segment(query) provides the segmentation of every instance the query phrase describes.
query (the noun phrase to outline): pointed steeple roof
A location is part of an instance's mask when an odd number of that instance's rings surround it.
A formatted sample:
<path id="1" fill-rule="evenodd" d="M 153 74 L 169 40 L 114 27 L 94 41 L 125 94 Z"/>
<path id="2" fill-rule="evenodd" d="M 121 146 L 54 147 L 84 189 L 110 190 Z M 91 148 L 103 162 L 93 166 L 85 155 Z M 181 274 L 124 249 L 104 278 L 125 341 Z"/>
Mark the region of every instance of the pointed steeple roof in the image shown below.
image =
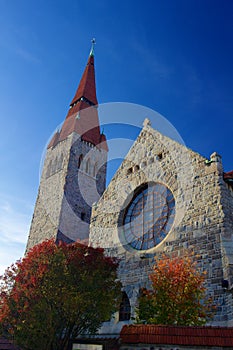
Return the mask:
<path id="1" fill-rule="evenodd" d="M 90 55 L 84 72 L 77 90 L 75 95 L 70 105 L 72 106 L 73 104 L 83 97 L 92 105 L 96 105 L 98 102 L 97 103 L 96 91 L 95 78 L 94 59 L 94 55 Z"/>
<path id="2" fill-rule="evenodd" d="M 90 53 L 87 64 L 74 97 L 73 98 L 70 104 L 70 109 L 68 113 L 66 118 L 70 117 L 74 112 L 80 111 L 80 110 L 88 107 L 97 105 L 98 103 L 96 95 L 95 73 L 94 60 L 94 44 L 95 42 L 93 38 L 92 43 L 92 45 Z"/>
<path id="3" fill-rule="evenodd" d="M 94 46 L 95 42 L 93 38 L 92 45 L 87 64 L 74 97 L 71 102 L 66 118 L 60 131 L 56 132 L 49 144 L 48 148 L 57 146 L 56 144 L 65 139 L 73 132 L 75 132 L 82 137 L 82 140 L 89 142 L 95 146 L 103 149 L 108 150 L 105 134 L 101 134 L 99 124 L 98 111 L 97 107 L 98 103 L 96 95 L 94 60 Z"/>

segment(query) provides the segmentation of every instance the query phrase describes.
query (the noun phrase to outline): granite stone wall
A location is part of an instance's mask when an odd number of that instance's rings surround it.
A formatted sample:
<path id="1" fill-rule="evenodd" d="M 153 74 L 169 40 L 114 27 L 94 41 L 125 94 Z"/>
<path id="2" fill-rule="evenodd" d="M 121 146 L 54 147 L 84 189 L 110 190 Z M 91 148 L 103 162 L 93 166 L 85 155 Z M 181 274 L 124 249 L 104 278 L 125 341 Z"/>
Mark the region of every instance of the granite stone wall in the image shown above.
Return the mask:
<path id="1" fill-rule="evenodd" d="M 93 205 L 90 232 L 90 245 L 105 247 L 108 255 L 117 256 L 121 259 L 119 270 L 119 277 L 130 300 L 133 318 L 138 296 L 141 287 L 149 287 L 148 275 L 154 262 L 154 256 L 158 256 L 163 252 L 172 255 L 182 255 L 188 251 L 193 253 L 201 268 L 207 271 L 206 285 L 208 289 L 208 293 L 212 295 L 217 306 L 216 314 L 212 325 L 233 325 L 232 302 L 232 294 L 228 291 L 224 291 L 222 287 L 222 279 L 228 280 L 231 288 L 232 282 L 233 243 L 232 239 L 233 227 L 233 198 L 232 191 L 224 181 L 221 158 L 216 152 L 208 159 L 152 129 L 148 120 L 146 120 L 143 129 L 125 159 L 97 204 Z M 162 183 L 170 189 L 175 199 L 176 211 L 175 219 L 172 228 L 163 241 L 155 247 L 146 251 L 137 251 L 129 247 L 125 239 L 123 222 L 125 211 L 137 188 L 148 182 Z M 115 332 L 119 327 L 116 314 L 114 320 L 103 325 L 104 332 Z"/>
<path id="2" fill-rule="evenodd" d="M 105 188 L 106 180 L 106 168 L 107 152 L 104 150 L 82 140 L 78 134 L 74 132 L 65 139 L 47 150 L 40 182 L 40 185 L 33 215 L 26 252 L 35 245 L 46 239 L 57 238 L 65 240 L 68 242 L 74 240 L 88 240 L 91 211 L 91 207 L 94 202 L 98 201 Z"/>

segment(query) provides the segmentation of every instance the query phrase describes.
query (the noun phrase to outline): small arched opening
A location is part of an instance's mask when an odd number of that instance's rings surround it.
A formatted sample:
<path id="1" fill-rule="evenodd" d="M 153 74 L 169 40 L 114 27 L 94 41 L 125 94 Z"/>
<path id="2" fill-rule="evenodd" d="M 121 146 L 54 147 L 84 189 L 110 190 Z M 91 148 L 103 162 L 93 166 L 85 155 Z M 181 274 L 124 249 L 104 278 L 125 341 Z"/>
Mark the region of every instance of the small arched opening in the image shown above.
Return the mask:
<path id="1" fill-rule="evenodd" d="M 126 293 L 127 292 L 123 292 L 122 295 L 122 300 L 120 304 L 119 313 L 119 321 L 126 321 L 130 320 L 131 311 L 130 302 L 128 297 Z"/>

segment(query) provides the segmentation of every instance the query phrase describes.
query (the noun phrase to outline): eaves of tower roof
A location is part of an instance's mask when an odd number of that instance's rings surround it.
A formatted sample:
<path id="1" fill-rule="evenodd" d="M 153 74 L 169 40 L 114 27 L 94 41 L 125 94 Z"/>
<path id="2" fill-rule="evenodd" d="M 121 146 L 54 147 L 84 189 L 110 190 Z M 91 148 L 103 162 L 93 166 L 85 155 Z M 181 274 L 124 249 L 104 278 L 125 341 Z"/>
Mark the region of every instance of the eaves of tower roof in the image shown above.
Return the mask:
<path id="1" fill-rule="evenodd" d="M 80 136 L 82 140 L 87 142 L 100 149 L 108 151 L 107 141 L 105 135 L 100 131 L 97 108 L 94 106 L 87 108 L 83 108 L 79 111 L 73 114 L 68 118 L 64 122 L 60 131 L 57 131 L 52 138 L 48 146 L 48 148 L 57 146 L 56 145 L 60 142 L 66 139 L 70 134 L 74 132 Z"/>

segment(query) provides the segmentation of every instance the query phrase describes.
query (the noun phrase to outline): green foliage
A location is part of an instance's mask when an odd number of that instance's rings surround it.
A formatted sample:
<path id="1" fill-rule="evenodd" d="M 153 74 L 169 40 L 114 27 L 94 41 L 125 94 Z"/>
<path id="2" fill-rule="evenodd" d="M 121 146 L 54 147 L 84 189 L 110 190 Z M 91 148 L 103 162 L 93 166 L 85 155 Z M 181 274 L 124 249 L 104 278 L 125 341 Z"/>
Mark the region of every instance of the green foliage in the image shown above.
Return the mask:
<path id="1" fill-rule="evenodd" d="M 104 321 L 109 319 L 118 306 L 121 287 L 119 282 L 116 282 L 117 276 L 116 272 L 118 265 L 117 261 L 104 255 L 103 249 L 90 247 L 77 243 L 67 245 L 63 243 L 56 245 L 52 239 L 35 246 L 22 261 L 18 262 L 10 267 L 1 278 L 0 283 L 0 329 L 9 336 L 13 335 L 16 342 L 22 349 L 29 350 L 53 350 L 66 349 L 70 338 L 86 333 L 95 333 Z"/>
<path id="2" fill-rule="evenodd" d="M 139 306 L 137 310 L 137 323 L 142 323 L 168 325 L 204 325 L 213 315 L 214 307 L 212 304 L 212 299 L 206 296 L 206 288 L 204 287 L 205 275 L 197 267 L 196 263 L 190 257 L 174 258 L 169 258 L 164 254 L 161 259 L 156 259 L 156 263 L 153 267 L 153 273 L 149 276 L 152 283 L 152 290 L 143 289 L 139 299 Z"/>

